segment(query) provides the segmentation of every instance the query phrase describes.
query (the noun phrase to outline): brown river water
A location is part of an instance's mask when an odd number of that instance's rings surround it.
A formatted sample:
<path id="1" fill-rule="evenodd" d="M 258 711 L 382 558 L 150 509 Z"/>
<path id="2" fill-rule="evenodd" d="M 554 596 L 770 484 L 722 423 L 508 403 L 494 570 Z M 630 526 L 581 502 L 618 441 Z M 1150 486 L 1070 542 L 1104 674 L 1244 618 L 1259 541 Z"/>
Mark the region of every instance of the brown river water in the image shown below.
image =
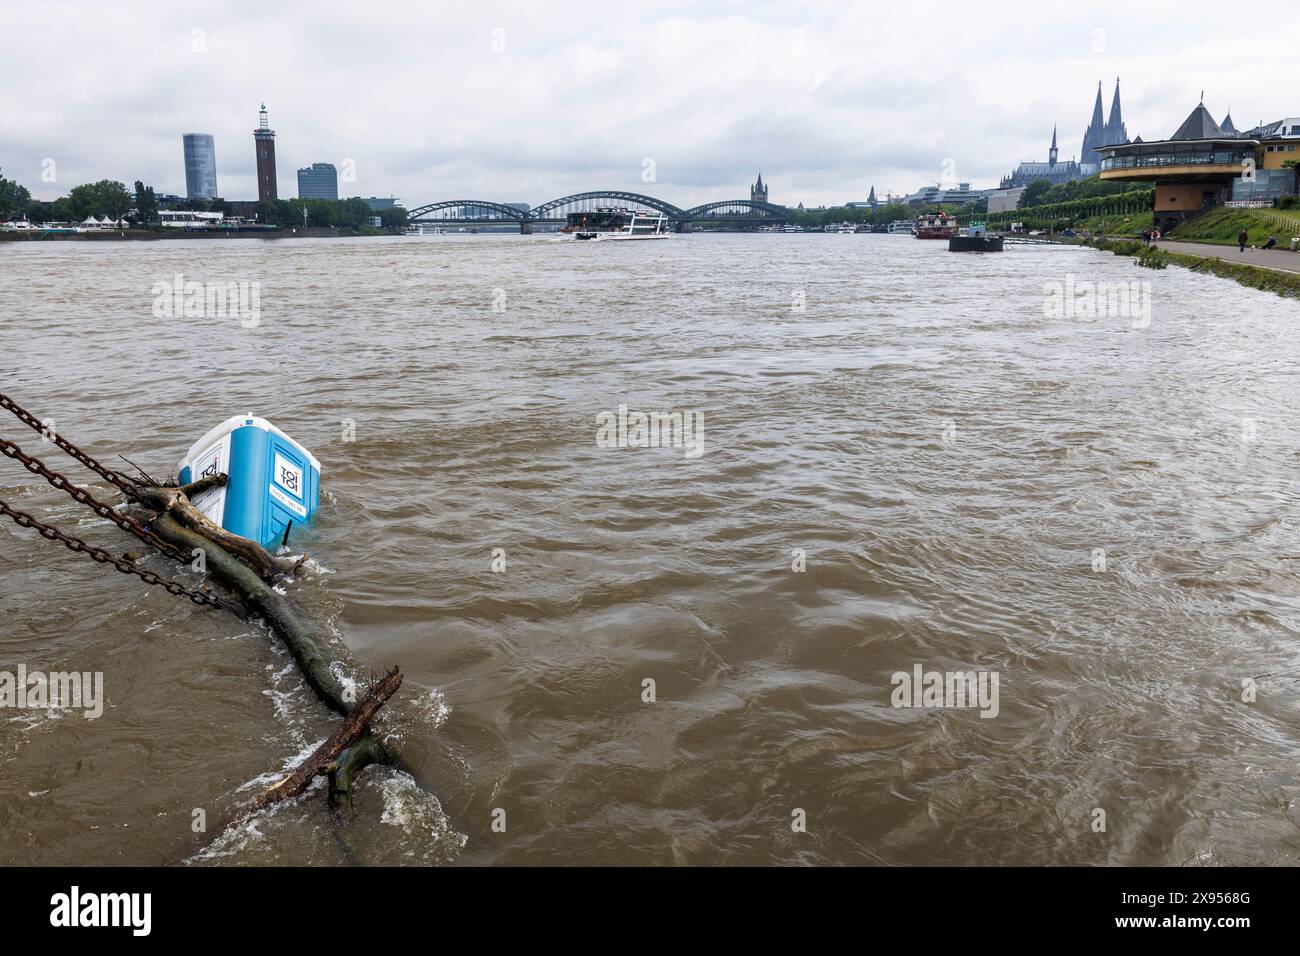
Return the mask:
<path id="1" fill-rule="evenodd" d="M 0 864 L 1294 864 L 1300 861 L 1300 546 L 1299 305 L 1222 280 L 1079 248 L 1018 246 L 984 257 L 901 236 L 693 235 L 655 243 L 559 243 L 544 237 L 450 235 L 386 239 L 121 243 L 35 242 L 0 245 L 0 389 L 104 461 L 170 475 L 192 442 L 228 416 L 254 411 L 304 443 L 322 461 L 322 511 L 291 543 L 313 559 L 288 592 L 372 673 L 399 663 L 408 677 L 384 724 L 415 775 L 372 767 L 349 810 L 332 815 L 318 789 L 211 842 L 195 820 L 216 821 L 309 753 L 337 724 L 263 625 L 192 605 L 5 522 L 0 527 L 0 670 L 102 672 L 103 712 L 0 709 Z M 139 553 L 139 543 L 2 457 L 0 497 L 100 546 Z M 229 315 L 157 317 L 151 289 L 179 273 L 196 282 L 258 282 L 257 327 Z M 619 408 L 702 415 L 702 454 L 671 447 L 600 447 L 598 416 Z M 896 706 L 894 674 L 916 669 L 994 674 L 997 708 Z M 1149 316 L 1053 314 L 1049 286 L 1070 281 L 1150 283 Z M 108 487 L 7 415 L 0 432 L 107 498 Z M 193 584 L 201 578 L 152 554 L 143 566 Z"/>

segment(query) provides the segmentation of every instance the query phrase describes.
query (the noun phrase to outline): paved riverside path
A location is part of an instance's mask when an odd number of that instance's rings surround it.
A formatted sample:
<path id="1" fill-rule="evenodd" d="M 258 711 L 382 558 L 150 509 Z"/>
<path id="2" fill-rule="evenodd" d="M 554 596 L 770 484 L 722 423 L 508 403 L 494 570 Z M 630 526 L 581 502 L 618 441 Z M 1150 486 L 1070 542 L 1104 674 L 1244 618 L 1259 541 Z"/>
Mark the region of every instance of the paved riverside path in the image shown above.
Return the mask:
<path id="1" fill-rule="evenodd" d="M 1248 248 L 1243 252 L 1239 252 L 1237 245 L 1224 245 L 1168 241 L 1162 239 L 1155 242 L 1155 246 L 1173 252 L 1206 258 L 1219 258 L 1227 262 L 1233 262 L 1293 273 L 1300 273 L 1300 252 L 1294 253 L 1289 251 L 1290 236 L 1283 237 L 1279 233 L 1278 238 L 1279 245 L 1272 250 L 1254 249 Z"/>

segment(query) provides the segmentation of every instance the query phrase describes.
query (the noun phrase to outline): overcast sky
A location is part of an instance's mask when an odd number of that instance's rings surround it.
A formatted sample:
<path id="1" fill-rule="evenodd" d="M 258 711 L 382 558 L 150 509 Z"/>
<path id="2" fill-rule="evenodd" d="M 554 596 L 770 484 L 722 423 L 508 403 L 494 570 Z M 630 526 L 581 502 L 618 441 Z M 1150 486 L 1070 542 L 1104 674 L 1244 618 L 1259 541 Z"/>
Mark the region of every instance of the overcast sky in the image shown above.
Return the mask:
<path id="1" fill-rule="evenodd" d="M 295 197 L 297 167 L 329 161 L 356 178 L 340 184 L 341 195 L 396 195 L 409 206 L 442 199 L 471 198 L 533 203 L 596 187 L 648 192 L 683 206 L 744 195 L 760 168 L 776 203 L 818 205 L 865 199 L 869 188 L 906 192 L 953 177 L 987 188 L 1022 160 L 1045 160 L 1053 123 L 1059 124 L 1062 159 L 1077 155 L 1100 79 L 1107 111 L 1118 74 L 1129 135 L 1152 139 L 1170 135 L 1201 97 L 1218 121 L 1230 106 L 1238 128 L 1300 114 L 1300 15 L 1289 3 L 1249 8 L 1195 0 L 916 3 L 726 2 L 392 2 L 183 2 L 2 0 L 3 74 L 0 84 L 0 168 L 44 200 L 100 178 L 147 182 L 163 193 L 185 193 L 181 135 L 190 131 L 214 134 L 220 193 L 231 200 L 256 198 L 252 132 L 263 100 L 276 134 L 280 196 Z"/>

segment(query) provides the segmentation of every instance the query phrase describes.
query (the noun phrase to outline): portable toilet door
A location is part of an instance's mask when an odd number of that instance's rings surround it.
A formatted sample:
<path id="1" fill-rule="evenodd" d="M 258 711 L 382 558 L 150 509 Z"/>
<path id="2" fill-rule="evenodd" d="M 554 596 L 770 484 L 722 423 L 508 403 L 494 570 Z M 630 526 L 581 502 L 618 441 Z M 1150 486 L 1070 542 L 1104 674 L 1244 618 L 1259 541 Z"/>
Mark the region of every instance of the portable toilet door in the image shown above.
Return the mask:
<path id="1" fill-rule="evenodd" d="M 229 418 L 194 444 L 178 469 L 182 485 L 222 472 L 228 475 L 228 485 L 199 494 L 193 502 L 197 508 L 227 531 L 254 540 L 270 550 L 286 542 L 291 527 L 307 522 L 319 506 L 319 462 L 306 449 L 268 421 L 251 415 Z"/>

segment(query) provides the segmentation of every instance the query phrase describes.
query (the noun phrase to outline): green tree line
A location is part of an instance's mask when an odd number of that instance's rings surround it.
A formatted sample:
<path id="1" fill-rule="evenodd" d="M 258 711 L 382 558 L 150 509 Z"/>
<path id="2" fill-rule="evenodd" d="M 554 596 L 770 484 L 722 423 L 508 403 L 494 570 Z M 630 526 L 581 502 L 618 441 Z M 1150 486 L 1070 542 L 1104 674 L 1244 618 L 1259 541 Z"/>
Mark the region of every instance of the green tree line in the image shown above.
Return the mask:
<path id="1" fill-rule="evenodd" d="M 989 218 L 990 225 L 1004 225 L 1014 222 L 1021 222 L 1032 228 L 1068 228 L 1077 220 L 1100 216 L 1141 214 L 1150 211 L 1154 196 L 1154 189 L 1147 188 L 1106 195 L 1027 207 L 992 214 Z"/>
<path id="2" fill-rule="evenodd" d="M 1045 180 L 1036 180 L 1027 186 L 1019 201 L 1019 208 L 1053 205 L 1074 201 L 1120 195 L 1127 192 L 1143 191 L 1152 188 L 1150 183 L 1136 182 L 1102 181 L 1099 176 L 1095 175 L 1084 179 L 1054 185 Z"/>
<path id="3" fill-rule="evenodd" d="M 107 179 L 74 187 L 66 196 L 47 202 L 33 199 L 28 189 L 15 181 L 4 177 L 0 170 L 0 221 L 23 216 L 33 222 L 80 222 L 91 216 L 115 220 L 128 218 L 136 224 L 145 227 L 158 221 L 159 205 L 154 188 L 137 180 L 132 191 L 123 183 Z M 384 229 L 396 231 L 406 224 L 407 212 L 400 208 L 387 209 L 376 213 L 360 198 L 339 200 L 276 200 L 255 206 L 260 222 L 285 228 L 302 227 L 305 208 L 307 226 L 366 230 L 371 217 L 379 215 Z M 230 204 L 224 200 L 186 199 L 177 208 L 194 211 L 233 213 Z"/>
<path id="4" fill-rule="evenodd" d="M 405 209 L 397 208 L 375 211 L 362 199 L 352 198 L 343 200 L 293 199 L 257 203 L 256 209 L 259 221 L 284 228 L 296 228 L 305 225 L 312 227 L 332 227 L 356 229 L 363 229 L 368 226 L 370 217 L 379 216 L 383 228 L 394 230 L 406 224 L 407 215 Z"/>

